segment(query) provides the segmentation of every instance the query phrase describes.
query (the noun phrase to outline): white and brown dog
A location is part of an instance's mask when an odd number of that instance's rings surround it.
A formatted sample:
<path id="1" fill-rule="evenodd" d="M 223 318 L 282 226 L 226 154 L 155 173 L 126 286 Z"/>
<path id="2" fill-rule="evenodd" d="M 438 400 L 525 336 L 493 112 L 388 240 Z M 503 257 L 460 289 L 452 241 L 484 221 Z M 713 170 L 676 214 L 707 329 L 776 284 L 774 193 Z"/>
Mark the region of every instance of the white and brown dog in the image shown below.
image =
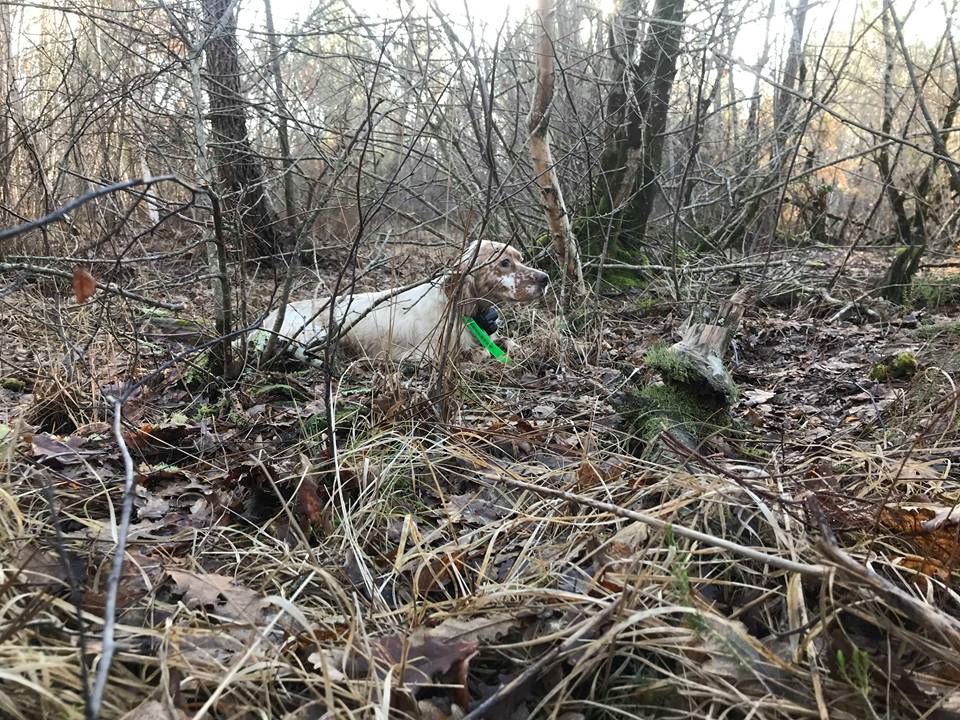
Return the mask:
<path id="1" fill-rule="evenodd" d="M 505 244 L 489 240 L 471 244 L 451 272 L 410 287 L 338 296 L 333 311 L 334 324 L 339 330 L 341 348 L 350 355 L 392 361 L 435 359 L 441 350 L 444 324 L 448 322 L 458 323 L 448 346 L 453 352 L 471 351 L 480 347 L 461 318 L 475 315 L 500 302 L 530 302 L 545 296 L 549 280 L 547 274 L 523 264 L 520 252 Z M 310 361 L 309 349 L 326 341 L 330 316 L 329 299 L 311 299 L 291 303 L 283 309 L 283 319 L 277 339 L 301 361 Z M 253 346 L 262 350 L 277 320 L 279 309 L 266 317 L 252 337 Z"/>

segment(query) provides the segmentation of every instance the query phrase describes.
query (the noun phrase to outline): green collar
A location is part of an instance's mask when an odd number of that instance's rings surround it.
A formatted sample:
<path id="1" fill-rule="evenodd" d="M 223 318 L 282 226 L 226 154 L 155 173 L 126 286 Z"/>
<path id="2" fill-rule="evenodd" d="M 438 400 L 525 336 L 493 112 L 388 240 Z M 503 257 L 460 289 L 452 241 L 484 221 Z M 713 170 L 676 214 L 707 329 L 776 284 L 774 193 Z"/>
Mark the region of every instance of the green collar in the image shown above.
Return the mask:
<path id="1" fill-rule="evenodd" d="M 503 350 L 493 342 L 488 333 L 481 328 L 472 317 L 464 316 L 463 320 L 466 326 L 477 340 L 488 352 L 492 357 L 505 364 L 510 362 L 509 358 Z"/>

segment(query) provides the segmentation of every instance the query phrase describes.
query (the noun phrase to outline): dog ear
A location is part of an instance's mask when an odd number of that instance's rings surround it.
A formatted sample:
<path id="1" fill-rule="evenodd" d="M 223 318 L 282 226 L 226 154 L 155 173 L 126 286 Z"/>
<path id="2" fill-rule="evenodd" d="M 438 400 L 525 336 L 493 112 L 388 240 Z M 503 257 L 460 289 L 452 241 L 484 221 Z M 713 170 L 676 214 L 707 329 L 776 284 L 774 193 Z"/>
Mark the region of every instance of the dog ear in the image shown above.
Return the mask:
<path id="1" fill-rule="evenodd" d="M 472 316 L 477 309 L 478 290 L 475 276 L 473 272 L 458 272 L 449 275 L 444 285 L 444 291 L 448 298 L 457 304 L 457 310 L 460 315 Z"/>
<path id="2" fill-rule="evenodd" d="M 463 315 L 472 316 L 477 308 L 477 303 L 480 290 L 477 278 L 478 271 L 482 266 L 482 258 L 478 250 L 479 241 L 473 241 L 468 246 L 457 264 L 457 270 L 449 275 L 444 287 L 444 291 L 449 299 L 457 302 L 458 312 Z"/>
<path id="3" fill-rule="evenodd" d="M 465 272 L 481 264 L 480 249 L 480 240 L 472 240 L 469 244 L 460 258 L 457 267 L 460 272 Z"/>

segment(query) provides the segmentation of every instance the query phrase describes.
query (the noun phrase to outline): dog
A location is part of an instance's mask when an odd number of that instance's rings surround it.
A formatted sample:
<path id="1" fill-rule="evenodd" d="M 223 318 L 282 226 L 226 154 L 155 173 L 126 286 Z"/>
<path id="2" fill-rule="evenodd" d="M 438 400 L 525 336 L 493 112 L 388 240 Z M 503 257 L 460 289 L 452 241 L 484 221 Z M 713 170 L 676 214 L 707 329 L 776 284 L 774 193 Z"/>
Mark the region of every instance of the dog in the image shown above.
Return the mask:
<path id="1" fill-rule="evenodd" d="M 462 318 L 491 316 L 490 309 L 500 302 L 532 302 L 545 296 L 549 285 L 549 275 L 523 263 L 522 254 L 516 249 L 501 242 L 481 241 L 471 243 L 454 267 L 446 273 L 410 287 L 338 296 L 334 304 L 333 317 L 341 348 L 347 355 L 394 362 L 436 360 L 443 349 L 444 325 L 448 322 L 456 323 L 448 347 L 454 352 L 476 352 L 480 347 Z M 309 350 L 327 341 L 330 316 L 330 299 L 308 299 L 288 304 L 283 310 L 283 319 L 277 338 L 301 362 L 319 364 Z M 250 339 L 261 352 L 277 321 L 279 308 L 268 315 Z"/>

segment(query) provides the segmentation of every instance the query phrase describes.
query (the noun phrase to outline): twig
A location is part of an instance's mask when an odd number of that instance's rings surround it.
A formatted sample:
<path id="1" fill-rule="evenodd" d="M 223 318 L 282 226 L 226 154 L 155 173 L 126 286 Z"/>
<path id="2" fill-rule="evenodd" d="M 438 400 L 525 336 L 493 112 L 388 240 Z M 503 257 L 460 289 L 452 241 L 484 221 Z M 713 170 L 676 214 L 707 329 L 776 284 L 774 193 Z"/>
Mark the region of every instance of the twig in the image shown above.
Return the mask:
<path id="1" fill-rule="evenodd" d="M 151 306 L 173 311 L 180 311 L 184 309 L 183 305 L 154 300 L 141 295 L 121 288 L 112 283 L 102 284 L 98 283 L 97 287 L 105 292 L 113 294 Z M 39 275 L 44 275 L 63 278 L 72 281 L 72 273 L 52 268 L 21 263 L 0 262 L 0 272 L 9 271 L 16 271 Z"/>
<path id="2" fill-rule="evenodd" d="M 43 227 L 59 219 L 63 219 L 73 210 L 95 199 L 119 191 L 145 185 L 149 186 L 162 181 L 176 181 L 175 176 L 168 175 L 152 178 L 136 178 L 104 187 L 85 194 L 56 210 L 40 218 L 0 231 L 0 242 L 32 230 Z"/>
<path id="3" fill-rule="evenodd" d="M 672 533 L 685 538 L 730 551 L 783 570 L 818 577 L 826 575 L 831 571 L 826 566 L 800 563 L 776 556 L 721 538 L 668 522 L 649 515 L 574 493 L 525 482 L 502 474 L 499 479 L 512 486 L 530 491 L 536 494 L 559 498 L 584 505 L 643 523 L 665 532 L 669 528 Z"/>
<path id="4" fill-rule="evenodd" d="M 113 430 L 116 442 L 123 458 L 125 478 L 120 521 L 117 531 L 115 552 L 111 571 L 108 578 L 105 600 L 101 658 L 92 694 L 90 698 L 88 716 L 95 720 L 99 714 L 115 648 L 114 636 L 116 621 L 116 607 L 119 584 L 123 569 L 125 549 L 134 502 L 134 465 L 122 433 L 122 400 L 113 398 Z"/>
<path id="5" fill-rule="evenodd" d="M 823 263 L 818 263 L 814 261 L 798 262 L 789 258 L 784 259 L 770 264 L 763 261 L 731 263 L 711 266 L 694 267 L 683 267 L 683 273 L 710 273 L 731 270 L 740 270 L 758 268 L 771 265 L 781 265 L 794 267 L 800 265 L 813 269 L 823 269 Z M 649 271 L 668 272 L 672 270 L 672 266 L 653 264 L 633 264 L 604 262 L 603 269 L 615 269 L 641 271 Z M 595 263 L 587 263 L 587 267 L 592 267 Z"/>

